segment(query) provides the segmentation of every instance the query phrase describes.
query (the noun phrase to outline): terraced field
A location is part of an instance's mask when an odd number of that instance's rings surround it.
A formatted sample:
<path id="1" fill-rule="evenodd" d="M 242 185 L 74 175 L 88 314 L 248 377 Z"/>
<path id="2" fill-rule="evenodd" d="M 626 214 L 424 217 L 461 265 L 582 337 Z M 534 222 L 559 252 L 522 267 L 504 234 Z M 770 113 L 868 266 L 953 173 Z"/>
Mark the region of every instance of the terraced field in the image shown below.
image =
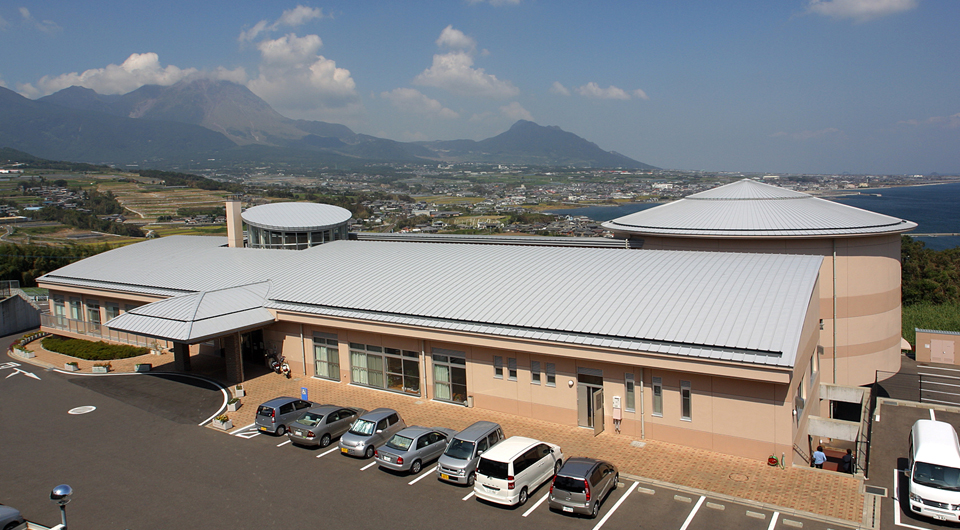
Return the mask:
<path id="1" fill-rule="evenodd" d="M 228 193 L 221 191 L 210 191 L 192 188 L 168 188 L 143 182 L 125 182 L 106 181 L 98 183 L 98 189 L 102 192 L 111 191 L 122 205 L 133 214 L 128 216 L 132 219 L 140 219 L 148 221 L 155 221 L 158 216 L 166 215 L 175 216 L 178 208 L 207 208 L 222 207 Z"/>

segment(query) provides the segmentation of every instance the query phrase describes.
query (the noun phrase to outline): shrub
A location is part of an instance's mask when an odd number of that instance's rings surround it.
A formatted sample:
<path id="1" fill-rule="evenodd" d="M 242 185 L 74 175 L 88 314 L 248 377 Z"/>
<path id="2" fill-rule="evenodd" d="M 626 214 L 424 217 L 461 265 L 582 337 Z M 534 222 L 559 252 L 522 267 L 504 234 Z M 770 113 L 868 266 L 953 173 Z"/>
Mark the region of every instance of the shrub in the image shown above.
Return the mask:
<path id="1" fill-rule="evenodd" d="M 48 350 L 86 360 L 111 360 L 135 357 L 149 353 L 149 348 L 124 345 L 108 344 L 102 341 L 95 342 L 52 336 L 43 339 L 42 346 Z"/>

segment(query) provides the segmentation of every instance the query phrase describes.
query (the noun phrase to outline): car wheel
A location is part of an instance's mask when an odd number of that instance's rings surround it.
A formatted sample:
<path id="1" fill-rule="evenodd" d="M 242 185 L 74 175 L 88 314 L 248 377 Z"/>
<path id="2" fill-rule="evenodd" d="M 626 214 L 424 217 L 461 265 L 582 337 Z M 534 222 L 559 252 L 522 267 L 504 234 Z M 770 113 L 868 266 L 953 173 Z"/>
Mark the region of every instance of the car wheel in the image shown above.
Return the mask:
<path id="1" fill-rule="evenodd" d="M 284 425 L 281 425 L 277 427 L 276 431 L 276 435 L 278 436 L 282 436 L 286 433 L 286 429 Z"/>
<path id="2" fill-rule="evenodd" d="M 374 455 L 374 447 L 372 446 L 368 446 L 365 451 L 364 453 L 364 457 L 368 459 L 373 457 Z"/>
<path id="3" fill-rule="evenodd" d="M 320 441 L 320 447 L 326 448 L 331 442 L 331 438 L 329 434 L 324 434 Z"/>
<path id="4" fill-rule="evenodd" d="M 558 474 L 561 467 L 562 467 L 562 463 L 559 459 L 558 461 L 556 461 L 554 468 L 554 475 L 556 475 Z"/>
<path id="5" fill-rule="evenodd" d="M 525 504 L 527 500 L 528 495 L 527 488 L 523 487 L 520 492 L 518 502 L 518 506 L 521 506 Z"/>
<path id="6" fill-rule="evenodd" d="M 467 484 L 469 487 L 473 487 L 475 483 L 476 479 L 476 474 L 472 472 L 468 475 L 467 480 Z"/>
<path id="7" fill-rule="evenodd" d="M 598 515 L 599 509 L 599 502 L 594 502 L 591 512 L 590 517 L 595 519 Z"/>
<path id="8" fill-rule="evenodd" d="M 411 465 L 411 466 L 410 470 L 412 474 L 417 474 L 421 471 L 422 465 L 420 460 L 415 460 Z"/>

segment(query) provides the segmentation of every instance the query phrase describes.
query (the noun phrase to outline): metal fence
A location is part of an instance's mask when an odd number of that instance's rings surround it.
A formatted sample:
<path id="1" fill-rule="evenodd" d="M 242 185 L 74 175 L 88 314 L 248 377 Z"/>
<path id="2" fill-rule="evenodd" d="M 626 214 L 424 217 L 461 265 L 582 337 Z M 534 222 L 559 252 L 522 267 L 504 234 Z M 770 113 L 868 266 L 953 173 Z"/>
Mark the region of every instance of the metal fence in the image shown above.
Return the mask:
<path id="1" fill-rule="evenodd" d="M 954 406 L 960 406 L 960 371 L 949 368 L 918 365 L 918 390 L 921 403 L 931 403 Z"/>
<path id="2" fill-rule="evenodd" d="M 130 333 L 112 330 L 100 324 L 46 314 L 41 314 L 41 325 L 48 330 L 59 330 L 76 334 L 88 336 L 95 339 L 105 340 L 138 346 L 153 347 L 157 340 Z"/>
<path id="3" fill-rule="evenodd" d="M 0 282 L 0 296 L 5 298 L 13 295 L 17 293 L 20 289 L 19 280 L 5 280 Z"/>

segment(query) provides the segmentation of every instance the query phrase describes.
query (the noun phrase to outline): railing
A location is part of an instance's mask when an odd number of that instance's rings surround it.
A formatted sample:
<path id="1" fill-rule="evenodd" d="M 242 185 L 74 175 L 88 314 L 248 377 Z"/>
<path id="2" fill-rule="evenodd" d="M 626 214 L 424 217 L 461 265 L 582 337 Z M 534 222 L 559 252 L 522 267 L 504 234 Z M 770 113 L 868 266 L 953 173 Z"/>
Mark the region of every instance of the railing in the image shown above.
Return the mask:
<path id="1" fill-rule="evenodd" d="M 11 296 L 18 292 L 20 290 L 19 281 L 17 280 L 5 280 L 0 282 L 0 295 L 4 298 Z"/>
<path id="2" fill-rule="evenodd" d="M 98 340 L 105 340 L 138 346 L 151 347 L 156 341 L 154 339 L 130 333 L 112 330 L 98 323 L 94 323 L 47 314 L 41 314 L 41 326 L 50 330 L 58 330 L 91 337 Z"/>

